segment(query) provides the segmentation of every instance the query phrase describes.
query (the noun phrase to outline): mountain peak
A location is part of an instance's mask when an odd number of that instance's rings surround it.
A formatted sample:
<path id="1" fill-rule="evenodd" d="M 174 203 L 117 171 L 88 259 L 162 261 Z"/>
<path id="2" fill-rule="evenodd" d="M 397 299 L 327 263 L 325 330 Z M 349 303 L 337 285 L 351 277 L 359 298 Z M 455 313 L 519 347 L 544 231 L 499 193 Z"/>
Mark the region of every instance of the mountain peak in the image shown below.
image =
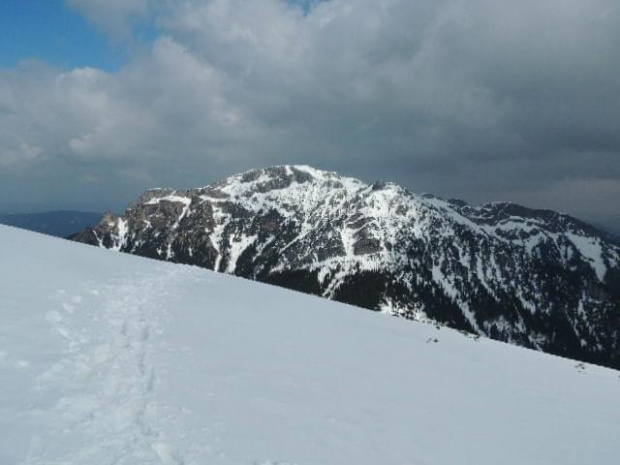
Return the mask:
<path id="1" fill-rule="evenodd" d="M 339 181 L 343 179 L 354 181 L 361 184 L 361 181 L 351 178 L 343 178 L 339 173 L 317 169 L 308 165 L 279 165 L 270 167 L 250 170 L 227 178 L 224 182 L 230 184 L 236 183 L 251 184 L 260 184 L 277 182 L 279 185 L 287 187 L 293 183 L 297 183 L 301 184 L 309 182 L 330 182 Z"/>
<path id="2" fill-rule="evenodd" d="M 620 310 L 620 248 L 584 223 L 551 210 L 535 210 L 505 202 L 472 207 L 459 200 L 446 201 L 431 195 L 416 195 L 395 184 L 379 182 L 369 185 L 361 181 L 303 165 L 285 165 L 247 171 L 199 189 L 161 189 L 148 191 L 119 218 L 107 218 L 98 226 L 81 234 L 76 240 L 130 253 L 195 265 L 287 287 L 379 311 L 420 320 L 433 320 L 453 327 L 561 355 L 620 366 L 620 350 L 615 342 L 620 325 L 616 316 Z"/>

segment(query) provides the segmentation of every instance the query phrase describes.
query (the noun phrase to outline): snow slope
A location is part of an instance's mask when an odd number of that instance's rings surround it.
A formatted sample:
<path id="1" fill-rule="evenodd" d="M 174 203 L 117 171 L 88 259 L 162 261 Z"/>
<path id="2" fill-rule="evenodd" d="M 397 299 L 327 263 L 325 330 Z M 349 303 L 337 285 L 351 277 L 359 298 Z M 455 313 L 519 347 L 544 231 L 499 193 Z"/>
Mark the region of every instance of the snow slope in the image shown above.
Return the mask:
<path id="1" fill-rule="evenodd" d="M 615 464 L 620 462 L 620 373 L 484 339 L 471 338 L 449 329 L 397 319 L 297 293 L 191 267 L 158 262 L 63 241 L 0 226 L 0 464 L 54 465 L 67 464 L 184 464 L 499 464 Z"/>

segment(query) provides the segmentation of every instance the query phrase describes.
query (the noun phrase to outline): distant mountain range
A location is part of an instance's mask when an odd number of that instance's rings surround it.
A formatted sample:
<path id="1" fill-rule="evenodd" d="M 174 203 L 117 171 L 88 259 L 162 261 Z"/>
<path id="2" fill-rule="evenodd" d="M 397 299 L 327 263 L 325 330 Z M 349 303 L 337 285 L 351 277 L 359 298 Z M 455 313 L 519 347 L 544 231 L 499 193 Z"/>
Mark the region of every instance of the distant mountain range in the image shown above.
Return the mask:
<path id="1" fill-rule="evenodd" d="M 155 189 L 148 191 L 120 217 L 107 213 L 99 224 L 75 236 L 76 241 L 143 256 L 204 267 L 412 319 L 432 321 L 470 332 L 542 351 L 620 368 L 620 246 L 605 233 L 572 217 L 549 210 L 536 210 L 503 201 L 474 207 L 460 200 L 444 200 L 428 194 L 419 195 L 395 184 L 379 182 L 369 185 L 360 181 L 305 166 L 283 166 L 244 172 L 203 188 L 183 190 Z"/>
<path id="2" fill-rule="evenodd" d="M 30 213 L 0 214 L 0 224 L 7 225 L 59 237 L 68 237 L 82 231 L 86 228 L 95 225 L 100 221 L 102 214 L 100 213 L 69 211 L 51 211 L 53 212 L 35 213 Z"/>
<path id="3" fill-rule="evenodd" d="M 620 215 L 615 217 L 609 217 L 605 218 L 602 222 L 598 223 L 592 223 L 597 227 L 613 241 L 620 243 Z"/>

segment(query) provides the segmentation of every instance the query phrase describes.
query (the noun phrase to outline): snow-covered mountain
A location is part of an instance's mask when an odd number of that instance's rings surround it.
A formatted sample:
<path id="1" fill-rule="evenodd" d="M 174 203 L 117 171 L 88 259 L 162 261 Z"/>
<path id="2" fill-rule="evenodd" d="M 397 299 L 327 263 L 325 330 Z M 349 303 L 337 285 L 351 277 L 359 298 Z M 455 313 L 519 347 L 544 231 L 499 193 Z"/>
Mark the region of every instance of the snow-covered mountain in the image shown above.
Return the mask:
<path id="1" fill-rule="evenodd" d="M 445 201 L 430 195 L 417 195 L 397 185 L 377 182 L 369 186 L 358 180 L 304 166 L 284 166 L 245 172 L 203 188 L 183 190 L 161 189 L 149 190 L 120 217 L 108 213 L 98 226 L 78 235 L 75 240 L 124 252 L 208 268 L 418 320 L 430 319 L 456 328 L 535 349 L 620 368 L 620 247 L 585 223 L 554 211 L 530 209 L 510 203 L 494 203 L 475 207 L 458 200 Z"/>
<path id="2" fill-rule="evenodd" d="M 5 465 L 81 464 L 96 465 L 249 465 L 434 464 L 512 464 L 615 465 L 620 459 L 619 372 L 479 338 L 467 337 L 457 331 L 367 312 L 327 300 L 200 269 L 117 254 L 0 225 L 0 464 Z"/>

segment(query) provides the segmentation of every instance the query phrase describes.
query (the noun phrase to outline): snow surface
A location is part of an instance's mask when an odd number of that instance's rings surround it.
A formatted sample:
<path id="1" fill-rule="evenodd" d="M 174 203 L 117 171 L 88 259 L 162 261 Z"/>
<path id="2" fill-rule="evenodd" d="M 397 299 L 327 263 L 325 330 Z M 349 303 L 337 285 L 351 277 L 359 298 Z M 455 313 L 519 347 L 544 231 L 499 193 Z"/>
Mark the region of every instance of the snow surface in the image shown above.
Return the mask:
<path id="1" fill-rule="evenodd" d="M 604 262 L 603 255 L 603 248 L 600 239 L 597 238 L 585 237 L 572 233 L 567 233 L 566 235 L 579 251 L 584 258 L 589 261 L 599 280 L 603 283 L 607 270 L 607 268 Z"/>
<path id="2" fill-rule="evenodd" d="M 620 464 L 620 373 L 483 339 L 470 338 L 449 329 L 397 319 L 297 293 L 199 269 L 120 254 L 0 226 L 0 464 L 48 465 L 73 464 L 153 464 L 176 465 L 211 464 L 551 464 Z"/>

